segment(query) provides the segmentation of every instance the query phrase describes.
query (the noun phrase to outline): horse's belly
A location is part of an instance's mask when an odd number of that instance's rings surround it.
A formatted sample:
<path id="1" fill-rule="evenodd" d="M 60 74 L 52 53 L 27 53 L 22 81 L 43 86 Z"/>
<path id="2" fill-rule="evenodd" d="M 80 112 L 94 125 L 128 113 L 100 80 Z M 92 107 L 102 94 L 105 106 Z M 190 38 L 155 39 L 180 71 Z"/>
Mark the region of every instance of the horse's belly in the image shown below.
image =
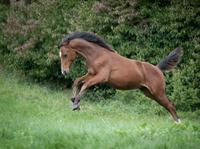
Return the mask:
<path id="1" fill-rule="evenodd" d="M 131 73 L 123 74 L 125 73 L 111 74 L 111 76 L 108 82 L 110 85 L 117 89 L 127 90 L 128 89 L 135 89 L 140 87 L 143 82 L 143 78 L 142 80 L 143 77 L 138 73 L 137 72 L 133 73 L 129 72 Z"/>
<path id="2" fill-rule="evenodd" d="M 124 90 L 133 89 L 139 88 L 141 85 L 137 83 L 133 83 L 129 82 L 125 83 L 127 82 L 109 82 L 110 85 L 115 88 L 118 89 Z"/>

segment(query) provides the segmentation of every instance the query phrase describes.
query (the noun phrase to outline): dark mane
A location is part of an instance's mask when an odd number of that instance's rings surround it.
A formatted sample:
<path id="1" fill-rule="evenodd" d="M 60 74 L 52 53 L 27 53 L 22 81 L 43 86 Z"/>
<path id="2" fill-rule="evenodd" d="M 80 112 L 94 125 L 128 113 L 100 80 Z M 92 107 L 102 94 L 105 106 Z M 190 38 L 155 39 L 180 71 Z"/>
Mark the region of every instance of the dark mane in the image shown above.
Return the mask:
<path id="1" fill-rule="evenodd" d="M 115 52 L 110 46 L 106 44 L 104 40 L 100 37 L 92 33 L 84 32 L 75 32 L 70 34 L 64 38 L 59 46 L 59 47 L 63 46 L 65 42 L 68 42 L 74 39 L 77 39 L 78 38 L 86 40 L 86 41 L 94 43 L 100 46 L 113 52 Z"/>

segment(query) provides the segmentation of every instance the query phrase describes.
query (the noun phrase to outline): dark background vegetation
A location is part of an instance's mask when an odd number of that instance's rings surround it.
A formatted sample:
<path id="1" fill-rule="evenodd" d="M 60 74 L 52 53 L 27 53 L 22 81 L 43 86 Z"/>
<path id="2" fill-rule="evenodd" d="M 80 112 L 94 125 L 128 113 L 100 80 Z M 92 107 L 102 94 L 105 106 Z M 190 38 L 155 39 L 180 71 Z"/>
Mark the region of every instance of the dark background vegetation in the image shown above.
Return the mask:
<path id="1" fill-rule="evenodd" d="M 84 62 L 79 57 L 73 65 L 71 74 L 65 79 L 60 72 L 60 64 L 57 45 L 59 44 L 63 37 L 71 32 L 78 31 L 84 31 L 93 32 L 101 36 L 117 51 L 122 55 L 129 58 L 146 61 L 156 64 L 171 51 L 178 46 L 184 47 L 184 54 L 180 64 L 173 71 L 165 73 L 167 85 L 167 94 L 179 110 L 187 111 L 200 109 L 200 91 L 199 89 L 200 75 L 200 3 L 196 0 L 101 0 L 47 0 L 0 0 L 0 61 L 3 66 L 9 69 L 17 71 L 37 82 L 50 82 L 62 86 L 64 82 L 66 87 L 70 87 L 75 78 L 85 73 Z M 87 94 L 87 98 L 93 100 L 100 98 L 103 99 L 113 98 L 115 91 L 106 85 L 101 85 L 93 88 L 91 92 Z M 133 104 L 138 101 L 145 102 L 143 95 L 137 92 L 120 92 L 119 90 L 114 98 L 123 100 L 129 103 L 129 99 L 133 99 Z M 95 91 L 95 99 L 93 95 Z"/>

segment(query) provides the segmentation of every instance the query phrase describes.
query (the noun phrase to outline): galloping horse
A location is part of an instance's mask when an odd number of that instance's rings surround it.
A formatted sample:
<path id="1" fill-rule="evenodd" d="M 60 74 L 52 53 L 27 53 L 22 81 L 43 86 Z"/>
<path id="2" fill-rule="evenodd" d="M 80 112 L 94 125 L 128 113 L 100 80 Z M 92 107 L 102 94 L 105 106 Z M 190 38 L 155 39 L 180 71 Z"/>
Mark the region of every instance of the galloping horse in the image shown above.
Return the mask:
<path id="1" fill-rule="evenodd" d="M 69 71 L 70 66 L 77 56 L 78 55 L 82 56 L 85 60 L 88 71 L 87 74 L 75 80 L 72 89 L 72 94 L 73 110 L 79 109 L 80 103 L 80 98 L 87 89 L 92 86 L 101 83 L 107 83 L 117 89 L 127 90 L 128 89 L 140 89 L 146 96 L 151 98 L 167 109 L 171 114 L 173 118 L 176 122 L 181 122 L 177 115 L 176 110 L 173 104 L 169 100 L 165 92 L 165 84 L 163 72 L 166 70 L 171 70 L 175 65 L 179 63 L 182 55 L 182 49 L 178 47 L 173 51 L 164 59 L 160 63 L 155 66 L 149 63 L 136 60 L 129 59 L 118 54 L 117 52 L 107 45 L 103 39 L 94 34 L 85 32 L 74 32 L 63 39 L 63 40 L 59 46 L 60 51 L 61 65 L 62 74 L 65 75 L 70 72 Z M 80 87 L 80 93 L 77 92 Z"/>

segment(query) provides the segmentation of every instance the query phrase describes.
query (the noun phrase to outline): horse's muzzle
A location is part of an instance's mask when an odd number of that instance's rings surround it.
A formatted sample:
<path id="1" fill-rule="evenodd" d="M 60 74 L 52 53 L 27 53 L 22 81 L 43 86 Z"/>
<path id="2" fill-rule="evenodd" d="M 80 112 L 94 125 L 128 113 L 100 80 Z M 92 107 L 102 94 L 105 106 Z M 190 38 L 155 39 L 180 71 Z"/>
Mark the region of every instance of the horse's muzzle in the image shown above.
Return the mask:
<path id="1" fill-rule="evenodd" d="M 69 70 L 63 70 L 62 73 L 65 77 L 69 72 Z"/>

